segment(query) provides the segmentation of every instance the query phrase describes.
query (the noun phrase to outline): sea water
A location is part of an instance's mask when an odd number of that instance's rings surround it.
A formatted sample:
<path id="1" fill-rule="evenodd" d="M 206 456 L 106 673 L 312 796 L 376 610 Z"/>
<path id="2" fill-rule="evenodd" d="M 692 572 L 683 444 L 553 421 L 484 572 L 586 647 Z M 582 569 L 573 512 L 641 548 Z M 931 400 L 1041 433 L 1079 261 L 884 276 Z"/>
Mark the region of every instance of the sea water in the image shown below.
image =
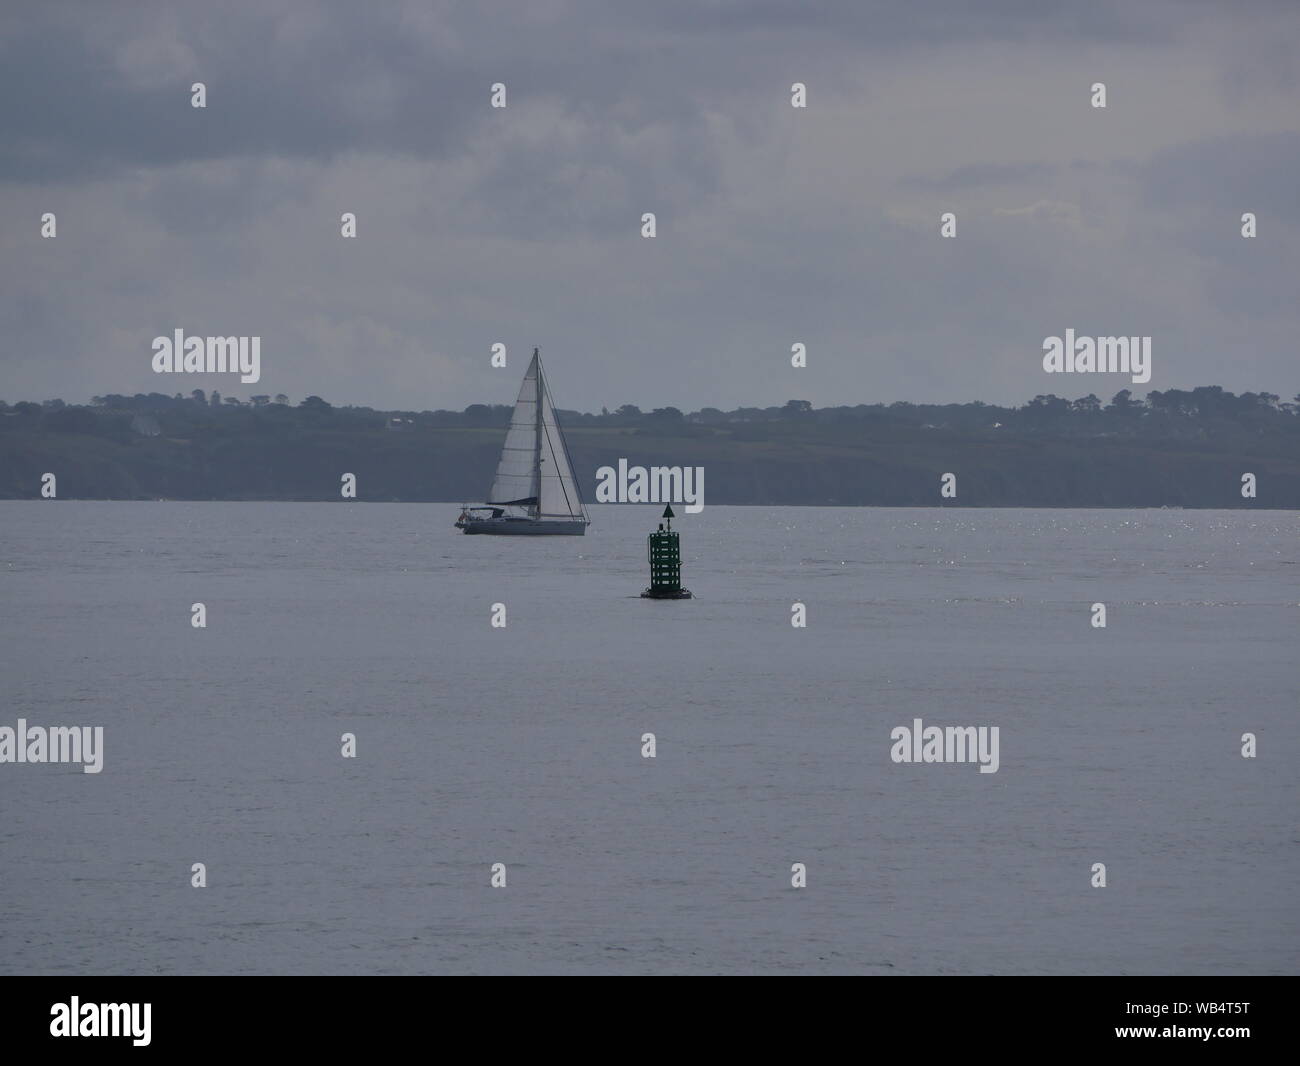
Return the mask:
<path id="1" fill-rule="evenodd" d="M 0 725 L 103 727 L 101 773 L 55 764 L 0 764 L 0 971 L 7 973 L 1295 973 L 1300 967 L 1298 769 L 1300 758 L 1300 516 L 1284 512 L 770 508 L 711 507 L 677 522 L 690 601 L 640 600 L 658 507 L 596 506 L 587 537 L 463 537 L 452 505 L 0 502 Z M 997 772 L 970 763 L 893 762 L 891 731 L 915 723 L 999 730 Z M 494 863 L 505 864 L 506 888 L 490 886 Z M 1244 733 L 1256 736 L 1257 757 L 1242 758 Z M 1106 604 L 1106 628 L 1092 626 L 1094 603 Z M 342 758 L 343 734 L 355 736 L 356 758 Z"/>

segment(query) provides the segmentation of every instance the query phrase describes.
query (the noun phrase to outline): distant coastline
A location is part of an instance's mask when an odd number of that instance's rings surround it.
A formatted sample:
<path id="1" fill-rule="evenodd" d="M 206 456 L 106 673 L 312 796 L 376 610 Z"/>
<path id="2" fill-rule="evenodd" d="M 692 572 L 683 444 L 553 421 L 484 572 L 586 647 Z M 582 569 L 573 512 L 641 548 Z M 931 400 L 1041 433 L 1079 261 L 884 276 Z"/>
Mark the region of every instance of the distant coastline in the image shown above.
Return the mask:
<path id="1" fill-rule="evenodd" d="M 630 463 L 705 467 L 710 505 L 1209 508 L 1300 509 L 1300 396 L 1289 402 L 1269 393 L 1235 395 L 1215 386 L 1134 395 L 1124 389 L 1107 404 L 1094 395 L 1071 401 L 1046 394 L 1017 407 L 894 403 L 819 408 L 795 399 L 780 407 L 686 412 L 671 407 L 645 412 L 629 405 L 599 414 L 560 411 L 584 495 L 594 502 L 595 470 L 625 457 Z M 40 498 L 43 474 L 57 474 L 58 499 L 336 501 L 341 474 L 356 474 L 361 502 L 456 502 L 479 501 L 492 475 L 511 408 L 474 404 L 462 411 L 387 411 L 331 405 L 315 396 L 293 404 L 284 395 L 246 402 L 195 391 L 188 396 L 154 394 L 97 397 L 91 405 L 0 401 L 0 499 Z M 957 474 L 957 497 L 940 499 L 940 475 Z M 1242 497 L 1242 476 L 1255 474 L 1256 497 Z"/>

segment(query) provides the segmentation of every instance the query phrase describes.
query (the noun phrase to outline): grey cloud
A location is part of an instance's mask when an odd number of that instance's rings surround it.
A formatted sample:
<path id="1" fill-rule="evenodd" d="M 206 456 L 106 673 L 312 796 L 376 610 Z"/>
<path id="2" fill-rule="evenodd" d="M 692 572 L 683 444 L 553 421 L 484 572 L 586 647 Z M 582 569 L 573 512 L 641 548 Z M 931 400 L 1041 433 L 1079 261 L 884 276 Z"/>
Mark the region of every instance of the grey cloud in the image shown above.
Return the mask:
<path id="1" fill-rule="evenodd" d="M 0 150 L 0 294 L 4 399 L 164 389 L 148 368 L 148 339 L 172 327 L 264 336 L 264 381 L 255 390 L 417 408 L 509 400 L 512 388 L 487 367 L 488 344 L 501 340 L 517 355 L 540 343 L 565 407 L 773 404 L 795 396 L 821 404 L 900 399 L 1022 401 L 1041 391 L 1105 391 L 1113 384 L 1042 379 L 1040 339 L 1065 327 L 1158 335 L 1155 388 L 1206 384 L 1300 392 L 1300 367 L 1286 344 L 1295 327 L 1297 110 L 1282 107 L 1291 72 L 1273 44 L 1260 77 L 1249 74 L 1257 42 L 1300 41 L 1294 7 L 1102 3 L 1065 12 L 1041 3 L 859 4 L 270 4 L 254 5 L 46 6 L 17 11 L 0 32 L 0 99 L 7 101 Z M 1091 114 L 1081 93 L 1095 66 L 1120 79 L 1109 111 Z M 1232 219 L 1257 209 L 1267 234 L 1243 242 Z M 809 344 L 809 370 L 792 373 L 787 356 L 794 340 Z M 959 210 L 958 240 L 938 238 L 938 213 Z M 60 237 L 42 242 L 36 219 L 57 209 Z M 810 109 L 789 108 L 791 81 L 809 83 Z M 338 215 L 357 212 L 361 238 L 341 240 Z M 209 108 L 189 108 L 190 81 L 208 83 Z M 511 106 L 490 110 L 489 85 L 507 82 Z M 659 237 L 638 237 L 642 212 L 658 214 Z M 182 383 L 242 394 L 214 380 Z"/>

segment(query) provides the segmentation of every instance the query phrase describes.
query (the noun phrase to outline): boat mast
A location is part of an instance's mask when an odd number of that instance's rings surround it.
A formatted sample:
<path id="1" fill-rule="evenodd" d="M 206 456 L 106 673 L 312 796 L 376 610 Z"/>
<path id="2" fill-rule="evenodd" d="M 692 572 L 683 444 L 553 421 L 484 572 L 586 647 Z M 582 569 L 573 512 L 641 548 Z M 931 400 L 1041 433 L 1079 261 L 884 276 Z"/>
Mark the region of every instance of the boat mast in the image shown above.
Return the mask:
<path id="1" fill-rule="evenodd" d="M 535 432 L 535 447 L 533 476 L 536 513 L 535 517 L 540 520 L 542 512 L 541 497 L 541 464 L 543 425 L 543 394 L 542 373 L 538 348 L 534 348 L 533 359 L 536 371 Z"/>

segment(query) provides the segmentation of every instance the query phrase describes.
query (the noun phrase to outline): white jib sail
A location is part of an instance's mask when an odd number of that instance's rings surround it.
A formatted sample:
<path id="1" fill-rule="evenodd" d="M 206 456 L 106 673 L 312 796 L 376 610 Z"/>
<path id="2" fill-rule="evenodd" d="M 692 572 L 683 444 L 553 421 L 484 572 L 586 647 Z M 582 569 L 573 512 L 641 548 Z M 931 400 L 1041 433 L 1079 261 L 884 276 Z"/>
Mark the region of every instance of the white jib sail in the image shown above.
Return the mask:
<path id="1" fill-rule="evenodd" d="M 540 514 L 545 517 L 559 517 L 578 519 L 585 516 L 582 500 L 571 466 L 563 437 L 557 423 L 552 401 L 543 376 L 540 481 Z"/>

